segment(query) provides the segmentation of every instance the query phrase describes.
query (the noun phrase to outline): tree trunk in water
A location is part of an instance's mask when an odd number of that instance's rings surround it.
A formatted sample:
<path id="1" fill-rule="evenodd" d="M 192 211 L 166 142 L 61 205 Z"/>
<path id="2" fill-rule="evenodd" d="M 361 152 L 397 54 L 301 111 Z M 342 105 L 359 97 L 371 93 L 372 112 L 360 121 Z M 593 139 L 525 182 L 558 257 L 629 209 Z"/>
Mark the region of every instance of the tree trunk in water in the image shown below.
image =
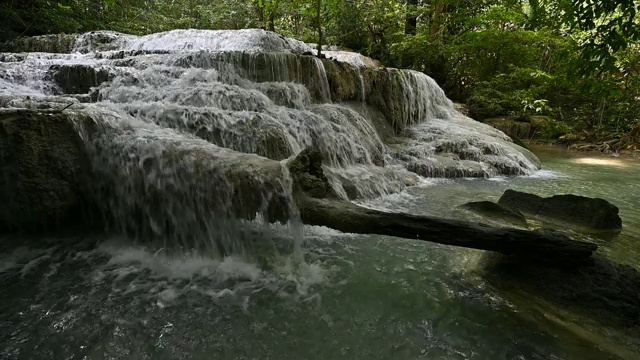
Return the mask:
<path id="1" fill-rule="evenodd" d="M 305 224 L 329 227 L 347 233 L 374 234 L 383 235 L 476 249 L 493 251 L 508 255 L 514 255 L 534 261 L 570 267 L 590 263 L 592 254 L 598 247 L 594 244 L 573 240 L 559 233 L 530 231 L 510 228 L 497 228 L 456 220 L 414 215 L 402 213 L 390 213 L 364 208 L 348 202 L 330 199 L 317 199 L 303 196 L 298 202 L 302 220 Z"/>

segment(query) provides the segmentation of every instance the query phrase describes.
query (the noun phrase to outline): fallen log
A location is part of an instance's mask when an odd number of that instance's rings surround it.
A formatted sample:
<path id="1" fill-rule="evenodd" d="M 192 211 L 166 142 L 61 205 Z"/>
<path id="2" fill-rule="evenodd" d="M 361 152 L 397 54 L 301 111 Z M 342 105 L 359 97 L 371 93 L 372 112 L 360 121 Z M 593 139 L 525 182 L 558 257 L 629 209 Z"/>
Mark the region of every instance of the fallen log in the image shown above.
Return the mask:
<path id="1" fill-rule="evenodd" d="M 498 228 L 451 219 L 446 219 L 401 213 L 389 213 L 361 207 L 355 204 L 331 199 L 320 199 L 305 197 L 298 201 L 302 221 L 306 224 L 329 227 L 346 233 L 375 234 L 425 241 L 448 245 L 492 251 L 508 255 L 514 255 L 535 261 L 570 267 L 590 263 L 592 254 L 598 248 L 595 244 L 577 241 L 559 233 L 546 231 L 531 231 L 508 228 Z"/>

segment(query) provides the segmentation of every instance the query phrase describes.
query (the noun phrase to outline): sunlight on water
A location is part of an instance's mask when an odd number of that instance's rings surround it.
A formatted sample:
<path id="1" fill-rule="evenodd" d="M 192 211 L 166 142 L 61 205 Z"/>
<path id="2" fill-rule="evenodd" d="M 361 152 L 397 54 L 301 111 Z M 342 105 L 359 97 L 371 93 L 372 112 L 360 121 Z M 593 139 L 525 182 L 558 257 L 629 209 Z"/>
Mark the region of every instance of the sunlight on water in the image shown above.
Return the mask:
<path id="1" fill-rule="evenodd" d="M 576 159 L 572 159 L 572 163 L 573 162 L 580 164 L 595 165 L 601 166 L 624 167 L 628 167 L 632 165 L 621 160 L 608 158 L 578 158 Z"/>

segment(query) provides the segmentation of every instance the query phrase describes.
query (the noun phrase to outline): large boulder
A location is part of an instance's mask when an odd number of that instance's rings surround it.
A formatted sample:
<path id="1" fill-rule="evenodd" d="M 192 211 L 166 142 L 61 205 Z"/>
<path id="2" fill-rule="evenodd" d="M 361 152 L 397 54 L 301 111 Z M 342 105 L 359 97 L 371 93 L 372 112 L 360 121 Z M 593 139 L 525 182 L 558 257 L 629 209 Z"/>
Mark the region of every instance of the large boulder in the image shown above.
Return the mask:
<path id="1" fill-rule="evenodd" d="M 85 228 L 99 223 L 89 187 L 91 183 L 91 167 L 85 151 L 83 142 L 75 126 L 76 121 L 88 121 L 88 118 L 82 115 L 63 112 L 52 113 L 31 111 L 5 111 L 0 112 L 0 205 L 0 231 L 34 233 L 81 227 Z"/>
<path id="2" fill-rule="evenodd" d="M 616 206 L 603 199 L 597 198 L 592 198 L 570 194 L 556 195 L 545 198 L 533 194 L 507 189 L 498 201 L 500 205 L 520 212 L 529 217 L 540 221 L 569 227 L 579 231 L 598 233 L 619 233 L 622 228 L 622 221 L 618 214 L 619 210 Z"/>

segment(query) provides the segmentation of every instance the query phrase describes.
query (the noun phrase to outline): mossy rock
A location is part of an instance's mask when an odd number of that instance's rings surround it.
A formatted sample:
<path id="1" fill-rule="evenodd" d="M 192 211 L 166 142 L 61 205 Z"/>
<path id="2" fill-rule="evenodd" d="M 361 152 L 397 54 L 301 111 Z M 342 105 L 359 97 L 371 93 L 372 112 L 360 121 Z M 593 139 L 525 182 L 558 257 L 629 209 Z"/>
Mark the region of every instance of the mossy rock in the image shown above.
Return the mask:
<path id="1" fill-rule="evenodd" d="M 343 102 L 348 101 L 360 100 L 362 91 L 357 69 L 353 66 L 349 64 L 343 63 L 328 59 L 324 59 L 323 62 L 327 76 L 331 93 L 331 97 L 333 101 Z"/>
<path id="2" fill-rule="evenodd" d="M 271 159 L 280 161 L 289 158 L 293 153 L 292 146 L 284 133 L 281 129 L 273 127 L 267 127 L 258 135 L 257 144 L 257 154 Z"/>
<path id="3" fill-rule="evenodd" d="M 483 120 L 484 123 L 488 124 L 501 131 L 512 138 L 526 139 L 531 137 L 533 133 L 532 129 L 532 125 L 528 122 L 517 121 L 513 118 L 507 117 L 500 117 L 496 118 L 492 118 Z"/>
<path id="4" fill-rule="evenodd" d="M 565 123 L 561 121 L 556 120 L 548 116 L 530 116 L 529 121 L 536 137 L 543 139 L 551 139 L 555 140 L 564 135 L 571 132 L 570 126 Z"/>
<path id="5" fill-rule="evenodd" d="M 322 167 L 322 155 L 319 151 L 308 148 L 301 152 L 293 159 L 288 164 L 291 175 L 294 180 L 296 188 L 312 198 L 338 198 L 330 185 Z"/>
<path id="6" fill-rule="evenodd" d="M 534 219 L 559 226 L 563 228 L 568 227 L 578 231 L 604 235 L 616 235 L 622 230 L 622 221 L 618 214 L 619 210 L 616 206 L 601 198 L 593 198 L 569 194 L 556 195 L 545 198 L 533 194 L 507 189 L 497 203 Z"/>

